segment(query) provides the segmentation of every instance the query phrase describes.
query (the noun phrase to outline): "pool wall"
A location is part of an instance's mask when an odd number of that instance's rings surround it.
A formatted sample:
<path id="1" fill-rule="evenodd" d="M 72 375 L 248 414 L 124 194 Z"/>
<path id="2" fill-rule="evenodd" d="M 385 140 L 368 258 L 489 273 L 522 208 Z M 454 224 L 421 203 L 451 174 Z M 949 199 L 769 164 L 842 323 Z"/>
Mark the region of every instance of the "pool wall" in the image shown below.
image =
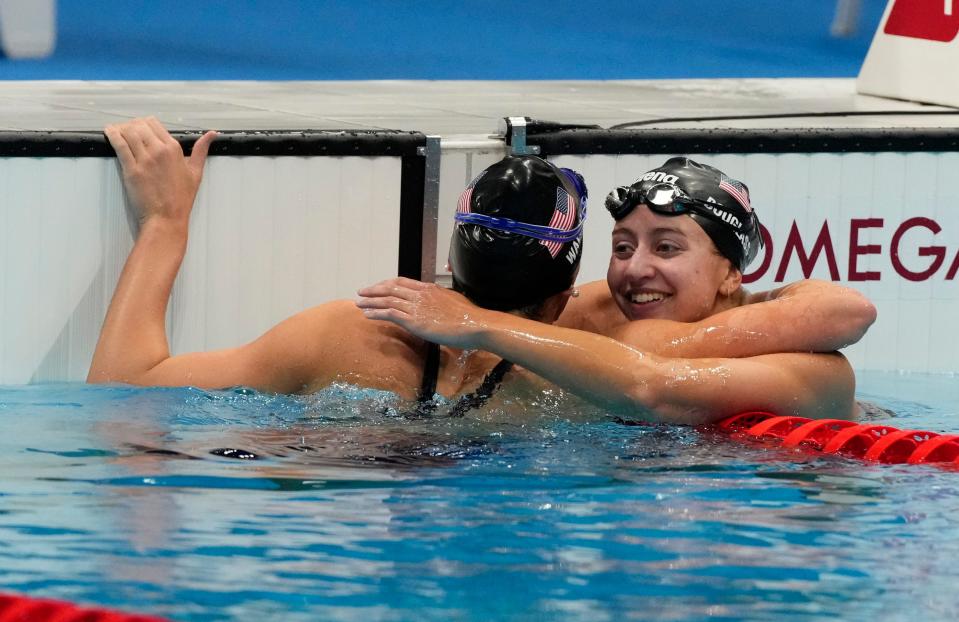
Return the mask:
<path id="1" fill-rule="evenodd" d="M 733 130 L 574 130 L 528 135 L 529 148 L 583 173 L 593 194 L 580 282 L 605 278 L 611 222 L 601 205 L 608 189 L 631 182 L 672 154 L 687 153 L 747 182 L 767 234 L 767 245 L 747 274 L 750 289 L 768 289 L 804 277 L 832 280 L 861 290 L 877 304 L 880 318 L 864 340 L 846 351 L 857 369 L 956 372 L 959 356 L 949 345 L 957 336 L 952 319 L 959 316 L 959 190 L 952 178 L 959 165 L 959 130 L 937 128 L 788 130 L 758 128 Z M 357 287 L 397 274 L 443 280 L 453 209 L 460 191 L 479 171 L 509 151 L 508 140 L 491 130 L 486 134 L 427 136 L 423 133 L 382 131 L 350 132 L 226 132 L 215 144 L 194 212 L 189 250 L 169 307 L 168 328 L 174 352 L 221 348 L 249 341 L 283 318 L 322 301 L 353 296 Z M 109 300 L 134 237 L 135 225 L 126 211 L 118 167 L 101 135 L 64 132 L 17 132 L 0 135 L 0 185 L 3 189 L 3 268 L 0 272 L 0 384 L 84 379 Z M 191 145 L 197 134 L 183 134 L 184 144 Z"/>
<path id="2" fill-rule="evenodd" d="M 411 217 L 417 232 L 422 228 L 423 159 L 415 154 L 426 138 L 415 134 L 387 135 L 383 145 L 343 144 L 339 138 L 313 137 L 305 144 L 301 135 L 272 133 L 270 145 L 249 145 L 237 136 L 221 141 L 209 161 L 191 221 L 189 248 L 168 308 L 167 325 L 174 353 L 228 347 L 253 339 L 281 319 L 326 300 L 353 296 L 358 285 L 403 273 L 419 277 L 418 246 L 401 250 L 414 262 L 401 263 L 400 229 Z M 83 150 L 74 136 L 63 135 L 59 150 L 93 155 L 81 157 L 0 157 L 0 186 L 3 190 L 2 235 L 3 268 L 0 272 L 0 384 L 84 379 L 110 298 L 134 238 L 136 223 L 125 208 L 124 195 L 116 159 L 96 156 L 104 146 Z M 49 135 L 21 136 L 18 144 L 32 145 L 25 153 L 49 153 Z M 357 152 L 361 155 L 302 155 L 324 149 L 331 152 Z M 403 175 L 416 181 L 404 196 Z M 8 136 L 6 156 L 13 151 L 14 137 Z M 378 151 L 396 155 L 362 155 Z M 276 156 L 279 150 L 293 155 Z"/>

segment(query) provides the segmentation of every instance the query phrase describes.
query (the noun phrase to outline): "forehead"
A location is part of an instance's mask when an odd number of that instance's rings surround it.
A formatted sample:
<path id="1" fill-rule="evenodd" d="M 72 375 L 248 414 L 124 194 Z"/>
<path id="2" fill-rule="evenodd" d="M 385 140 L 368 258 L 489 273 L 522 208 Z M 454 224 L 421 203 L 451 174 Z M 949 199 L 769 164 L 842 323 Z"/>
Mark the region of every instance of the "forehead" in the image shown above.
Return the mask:
<path id="1" fill-rule="evenodd" d="M 657 214 L 644 205 L 639 205 L 629 214 L 614 225 L 613 234 L 619 233 L 631 235 L 637 238 L 672 233 L 682 235 L 694 241 L 699 241 L 705 243 L 711 243 L 711 241 L 699 225 L 687 214 L 683 214 L 672 216 Z"/>

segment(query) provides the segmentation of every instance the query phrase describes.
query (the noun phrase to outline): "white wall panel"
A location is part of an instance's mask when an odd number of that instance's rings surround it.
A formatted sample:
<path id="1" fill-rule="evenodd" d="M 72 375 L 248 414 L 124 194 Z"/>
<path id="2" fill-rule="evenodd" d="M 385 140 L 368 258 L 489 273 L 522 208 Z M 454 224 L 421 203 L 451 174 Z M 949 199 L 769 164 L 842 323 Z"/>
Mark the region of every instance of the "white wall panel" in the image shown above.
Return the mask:
<path id="1" fill-rule="evenodd" d="M 251 340 L 281 319 L 322 301 L 353 296 L 357 287 L 397 273 L 400 167 L 398 158 L 211 157 L 194 212 L 189 249 L 171 300 L 168 324 L 174 352 L 225 347 Z M 798 257 L 782 260 L 788 234 L 794 225 L 808 254 L 824 222 L 828 223 L 839 281 L 861 290 L 878 305 L 880 317 L 865 339 L 847 351 L 856 368 L 959 372 L 954 324 L 959 307 L 958 275 L 946 278 L 959 250 L 959 154 L 771 154 L 692 156 L 748 183 L 756 208 L 773 241 L 768 268 L 749 289 L 767 289 L 804 276 Z M 0 383 L 80 379 L 84 377 L 105 310 L 133 238 L 133 225 L 123 206 L 123 193 L 115 162 L 109 158 L 0 159 L 0 242 Z M 582 172 L 592 193 L 580 282 L 605 278 L 612 224 L 602 205 L 608 191 L 665 162 L 667 155 L 593 156 L 558 156 L 554 161 Z M 457 196 L 478 172 L 501 157 L 499 151 L 452 151 L 443 152 L 436 268 L 442 273 Z M 892 261 L 892 241 L 897 229 L 914 216 L 928 218 L 942 228 L 939 234 L 919 226 L 902 233 L 898 257 L 905 271 L 921 272 L 936 258 L 919 254 L 924 247 L 944 256 L 933 275 L 913 281 L 898 273 Z M 850 224 L 870 218 L 882 220 L 882 225 L 858 229 L 858 245 L 879 245 L 879 253 L 861 253 L 856 259 L 857 271 L 878 273 L 878 280 L 857 280 L 850 272 Z M 819 257 L 810 276 L 832 280 L 824 255 Z"/>
<path id="2" fill-rule="evenodd" d="M 192 217 L 187 256 L 175 285 L 167 318 L 173 352 L 225 347 L 249 341 L 280 320 L 310 306 L 336 298 L 353 297 L 358 287 L 397 274 L 400 166 L 399 158 L 282 157 L 211 157 Z M 0 242 L 0 383 L 13 384 L 34 381 L 82 380 L 85 376 L 107 306 L 133 240 L 134 224 L 127 213 L 115 160 L 92 158 L 0 159 Z"/>
<path id="3" fill-rule="evenodd" d="M 719 167 L 728 174 L 744 181 L 750 188 L 754 206 L 774 240 L 768 269 L 748 289 L 755 290 L 770 289 L 806 276 L 795 252 L 784 262 L 784 252 L 790 230 L 795 225 L 806 253 L 810 253 L 823 225 L 827 223 L 835 258 L 835 274 L 829 267 L 825 254 L 820 255 L 808 276 L 836 281 L 864 292 L 877 306 L 880 317 L 862 342 L 845 351 L 856 368 L 942 372 L 959 372 L 956 319 L 959 308 L 959 275 L 947 276 L 959 252 L 959 154 L 917 153 L 802 154 L 692 155 L 693 159 Z M 580 282 L 605 278 L 612 221 L 603 208 L 603 198 L 612 187 L 633 182 L 640 174 L 663 163 L 669 156 L 620 155 L 558 156 L 552 161 L 583 172 L 592 197 Z M 882 225 L 858 228 L 858 246 L 878 245 L 878 253 L 859 253 L 855 258 L 856 275 L 851 273 L 850 239 L 854 221 L 861 225 L 865 219 L 882 219 Z M 928 218 L 940 227 L 939 234 L 919 225 L 904 229 L 897 248 L 901 271 L 894 266 L 892 241 L 898 229 L 914 217 Z M 922 248 L 941 248 L 944 257 L 938 269 L 927 277 L 906 278 L 906 272 L 920 273 L 931 266 L 936 257 L 919 255 Z M 761 253 L 748 272 L 755 272 L 764 259 Z M 878 273 L 878 280 L 862 280 L 865 272 Z"/>
<path id="4" fill-rule="evenodd" d="M 503 158 L 505 154 L 501 148 L 492 150 L 462 151 L 443 151 L 440 166 L 440 182 L 437 225 L 437 241 L 435 270 L 437 275 L 450 275 L 446 268 L 450 238 L 453 228 L 455 210 L 460 195 L 465 188 L 482 170 Z"/>

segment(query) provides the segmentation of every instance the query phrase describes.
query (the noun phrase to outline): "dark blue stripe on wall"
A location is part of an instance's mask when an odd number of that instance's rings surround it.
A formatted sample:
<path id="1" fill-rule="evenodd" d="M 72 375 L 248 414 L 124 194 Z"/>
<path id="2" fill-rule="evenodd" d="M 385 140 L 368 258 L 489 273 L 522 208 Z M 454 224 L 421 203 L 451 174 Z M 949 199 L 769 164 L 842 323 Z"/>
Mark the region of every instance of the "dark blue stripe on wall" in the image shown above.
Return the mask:
<path id="1" fill-rule="evenodd" d="M 58 0 L 59 43 L 53 58 L 31 61 L 0 60 L 0 79 L 346 79 L 569 79 L 854 76 L 858 72 L 886 0 L 864 0 L 859 34 L 851 39 L 833 39 L 828 33 L 836 0 L 639 0 L 520 2 L 513 0 L 458 0 L 416 1 L 358 0 L 335 2 L 312 0 Z"/>

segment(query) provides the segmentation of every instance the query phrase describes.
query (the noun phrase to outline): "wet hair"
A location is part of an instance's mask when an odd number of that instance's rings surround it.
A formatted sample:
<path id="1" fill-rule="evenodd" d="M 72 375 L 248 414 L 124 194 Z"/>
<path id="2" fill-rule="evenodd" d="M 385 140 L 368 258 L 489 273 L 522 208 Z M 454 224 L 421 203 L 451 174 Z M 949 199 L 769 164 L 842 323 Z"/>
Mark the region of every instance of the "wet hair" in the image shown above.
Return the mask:
<path id="1" fill-rule="evenodd" d="M 572 287 L 582 254 L 582 226 L 585 215 L 587 192 L 582 177 L 573 171 L 559 168 L 537 156 L 509 156 L 487 168 L 470 183 L 459 199 L 449 256 L 454 288 L 482 307 L 501 311 L 520 310 L 538 314 L 545 299 Z"/>

